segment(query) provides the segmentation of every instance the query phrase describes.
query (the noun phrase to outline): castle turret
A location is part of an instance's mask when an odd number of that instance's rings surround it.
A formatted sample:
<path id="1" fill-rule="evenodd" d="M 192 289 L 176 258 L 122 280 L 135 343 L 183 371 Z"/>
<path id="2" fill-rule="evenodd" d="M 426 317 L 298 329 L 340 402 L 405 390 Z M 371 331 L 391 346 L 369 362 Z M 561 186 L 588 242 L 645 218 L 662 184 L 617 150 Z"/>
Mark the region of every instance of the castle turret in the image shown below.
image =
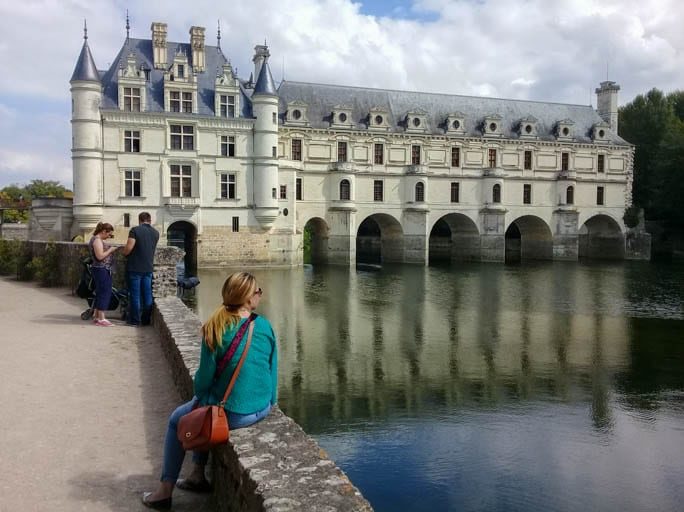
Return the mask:
<path id="1" fill-rule="evenodd" d="M 278 98 L 277 91 L 266 56 L 261 65 L 252 96 L 252 108 L 256 121 L 254 131 L 254 190 L 256 217 L 260 224 L 266 229 L 270 229 L 278 214 L 278 202 L 277 198 L 278 186 L 278 165 L 277 158 L 278 136 Z"/>
<path id="2" fill-rule="evenodd" d="M 81 233 L 91 230 L 102 217 L 102 148 L 100 108 L 102 89 L 100 78 L 88 44 L 87 27 L 84 26 L 84 43 L 70 82 L 72 99 L 72 162 L 74 195 L 73 199 L 74 215 L 76 222 L 75 231 Z"/>
<path id="3" fill-rule="evenodd" d="M 270 53 L 268 47 L 265 43 L 264 45 L 256 45 L 254 49 L 255 50 L 255 54 L 253 58 L 254 67 L 254 71 L 253 76 L 258 80 L 261 70 L 263 64 L 267 61 L 270 56 Z"/>
<path id="4" fill-rule="evenodd" d="M 600 87 L 595 90 L 597 97 L 597 108 L 599 115 L 603 118 L 605 122 L 609 124 L 612 131 L 616 134 L 618 133 L 618 91 L 621 89 L 619 85 L 612 81 L 605 81 L 600 83 Z"/>

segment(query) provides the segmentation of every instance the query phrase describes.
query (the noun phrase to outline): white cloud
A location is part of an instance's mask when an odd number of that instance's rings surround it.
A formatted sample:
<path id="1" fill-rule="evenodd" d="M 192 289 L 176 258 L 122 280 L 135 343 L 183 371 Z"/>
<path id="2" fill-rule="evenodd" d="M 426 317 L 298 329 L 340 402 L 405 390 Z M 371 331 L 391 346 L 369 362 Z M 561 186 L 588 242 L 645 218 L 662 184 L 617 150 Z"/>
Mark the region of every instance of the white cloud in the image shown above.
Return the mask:
<path id="1" fill-rule="evenodd" d="M 249 76 L 254 45 L 266 39 L 271 49 L 273 77 L 280 80 L 284 66 L 286 78 L 291 80 L 577 103 L 588 104 L 589 94 L 606 75 L 620 83 L 622 103 L 655 86 L 666 91 L 684 87 L 684 32 L 680 27 L 684 6 L 676 0 L 576 0 L 569 2 L 550 2 L 543 0 L 496 1 L 415 0 L 412 5 L 402 4 L 400 11 L 379 17 L 360 14 L 360 5 L 349 0 L 257 0 L 219 3 L 209 0 L 194 0 L 192 10 L 179 0 L 152 0 L 135 4 L 131 9 L 132 37 L 148 38 L 151 21 L 168 22 L 169 40 L 186 42 L 190 25 L 207 26 L 207 42 L 215 45 L 216 21 L 221 20 L 223 49 L 244 79 Z M 8 108 L 21 110 L 22 118 L 40 115 L 42 103 L 53 103 L 62 112 L 58 130 L 68 129 L 69 80 L 82 44 L 82 19 L 88 19 L 89 43 L 98 67 L 105 68 L 114 59 L 125 38 L 125 7 L 113 0 L 37 0 L 0 3 L 0 61 L 9 64 L 0 76 L 0 97 Z M 50 139 L 54 127 L 14 119 L 13 147 L 29 147 L 41 152 L 34 139 Z M 67 166 L 69 147 L 59 148 L 54 142 L 49 150 Z M 414 13 L 429 13 L 429 22 L 406 18 Z M 59 140 L 68 145 L 69 135 Z M 17 129 L 31 127 L 22 134 Z M 0 148 L 10 147 L 2 140 Z"/>

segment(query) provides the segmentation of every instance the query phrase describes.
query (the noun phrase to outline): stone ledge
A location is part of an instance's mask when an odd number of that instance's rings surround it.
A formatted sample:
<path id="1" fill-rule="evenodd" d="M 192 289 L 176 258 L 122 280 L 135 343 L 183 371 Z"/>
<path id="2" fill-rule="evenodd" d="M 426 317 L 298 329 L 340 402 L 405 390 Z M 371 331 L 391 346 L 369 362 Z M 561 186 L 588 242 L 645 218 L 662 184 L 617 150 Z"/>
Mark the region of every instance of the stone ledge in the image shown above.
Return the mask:
<path id="1" fill-rule="evenodd" d="M 219 484 L 215 486 L 215 497 L 220 510 L 248 512 L 322 511 L 329 512 L 371 512 L 372 508 L 344 473 L 308 435 L 276 406 L 267 418 L 251 427 L 234 431 L 228 444 L 213 451 L 213 476 Z M 165 297 L 156 299 L 153 323 L 161 336 L 163 348 L 172 369 L 174 380 L 183 398 L 187 400 L 193 396 L 192 377 L 199 364 L 199 332 L 201 324 L 199 318 L 176 297 Z"/>

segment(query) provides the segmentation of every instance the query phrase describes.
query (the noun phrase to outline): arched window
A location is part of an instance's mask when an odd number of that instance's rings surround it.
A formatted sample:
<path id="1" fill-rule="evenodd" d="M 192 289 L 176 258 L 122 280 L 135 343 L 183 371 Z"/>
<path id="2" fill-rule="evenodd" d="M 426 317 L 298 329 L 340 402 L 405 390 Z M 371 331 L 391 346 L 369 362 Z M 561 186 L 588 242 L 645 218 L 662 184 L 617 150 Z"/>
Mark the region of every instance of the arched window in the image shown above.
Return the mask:
<path id="1" fill-rule="evenodd" d="M 493 186 L 492 193 L 492 202 L 495 203 L 500 203 L 501 201 L 501 188 L 500 184 L 496 184 Z"/>
<path id="2" fill-rule="evenodd" d="M 418 182 L 415 186 L 415 202 L 424 202 L 424 185 L 422 182 Z"/>
<path id="3" fill-rule="evenodd" d="M 570 205 L 574 204 L 574 187 L 572 186 L 568 186 L 566 190 L 566 204 Z"/>
<path id="4" fill-rule="evenodd" d="M 340 200 L 350 200 L 350 184 L 349 180 L 345 179 L 343 179 L 340 183 L 339 188 L 339 192 Z"/>

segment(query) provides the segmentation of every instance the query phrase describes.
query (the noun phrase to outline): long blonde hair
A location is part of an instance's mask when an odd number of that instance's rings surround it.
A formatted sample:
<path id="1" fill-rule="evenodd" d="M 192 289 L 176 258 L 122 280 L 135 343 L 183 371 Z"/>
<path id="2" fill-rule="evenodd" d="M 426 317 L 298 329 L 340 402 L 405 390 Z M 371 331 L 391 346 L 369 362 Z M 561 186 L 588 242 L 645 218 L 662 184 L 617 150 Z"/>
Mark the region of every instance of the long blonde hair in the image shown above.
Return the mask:
<path id="1" fill-rule="evenodd" d="M 237 272 L 228 276 L 222 288 L 222 296 L 223 302 L 214 312 L 202 327 L 202 334 L 205 342 L 212 353 L 216 348 L 221 346 L 223 336 L 227 328 L 236 324 L 240 319 L 239 308 L 247 304 L 257 290 L 257 285 L 255 277 L 251 274 L 246 272 Z"/>

